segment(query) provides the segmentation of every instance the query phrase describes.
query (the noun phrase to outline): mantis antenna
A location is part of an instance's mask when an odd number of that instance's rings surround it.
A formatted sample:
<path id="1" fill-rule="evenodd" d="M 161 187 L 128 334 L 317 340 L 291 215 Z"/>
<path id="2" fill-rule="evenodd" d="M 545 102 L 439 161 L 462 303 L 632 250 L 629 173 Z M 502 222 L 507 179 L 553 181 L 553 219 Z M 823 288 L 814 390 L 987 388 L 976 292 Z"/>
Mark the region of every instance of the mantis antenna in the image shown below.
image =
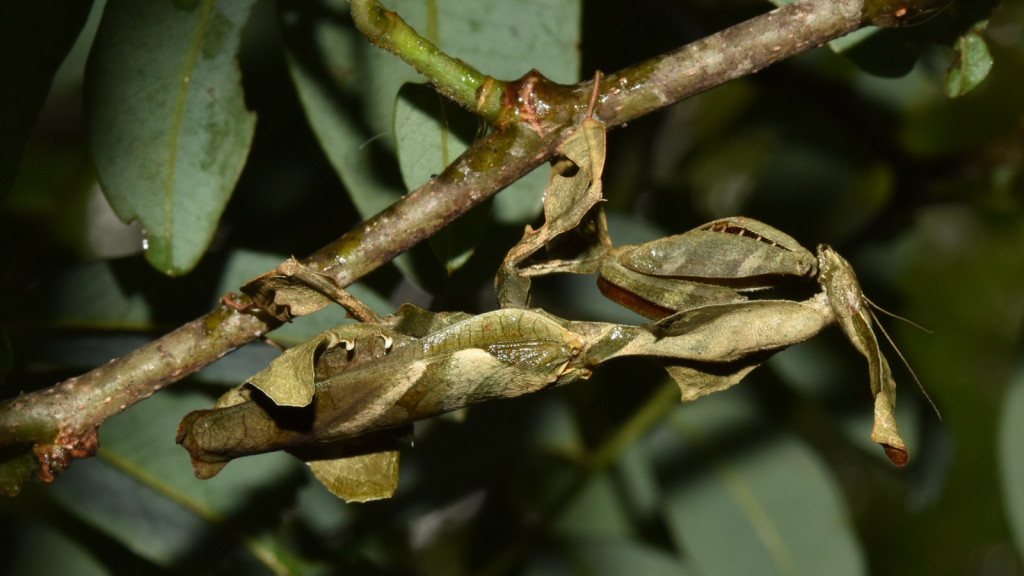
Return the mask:
<path id="1" fill-rule="evenodd" d="M 942 417 L 940 412 L 935 403 L 925 389 L 922 383 L 906 359 L 886 331 L 877 317 L 871 309 L 867 308 L 869 313 L 887 340 L 896 352 L 913 377 L 919 388 L 933 409 L 941 422 Z M 885 311 L 868 300 L 870 305 L 891 316 L 902 319 L 915 326 L 930 333 L 932 332 L 910 321 Z"/>
<path id="2" fill-rule="evenodd" d="M 906 318 L 887 311 L 876 304 L 865 296 L 864 295 L 864 300 L 868 302 L 870 306 L 889 316 L 905 322 L 929 334 L 933 334 L 933 331 L 926 328 Z"/>

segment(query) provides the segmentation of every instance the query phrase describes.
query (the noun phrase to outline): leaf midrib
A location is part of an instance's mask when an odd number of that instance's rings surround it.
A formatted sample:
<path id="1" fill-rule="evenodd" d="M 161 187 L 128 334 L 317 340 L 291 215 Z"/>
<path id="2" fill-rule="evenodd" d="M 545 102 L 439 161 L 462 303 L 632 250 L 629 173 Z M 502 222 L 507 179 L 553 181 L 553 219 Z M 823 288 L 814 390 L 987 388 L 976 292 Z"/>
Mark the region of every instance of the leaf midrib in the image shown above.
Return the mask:
<path id="1" fill-rule="evenodd" d="M 165 198 L 164 202 L 165 222 L 164 238 L 165 244 L 171 252 L 170 264 L 173 268 L 173 252 L 170 248 L 170 239 L 172 235 L 173 223 L 174 188 L 178 143 L 182 126 L 186 99 L 191 82 L 191 77 L 197 61 L 201 45 L 215 4 L 215 0 L 204 0 L 203 6 L 198 25 L 193 35 L 179 81 L 179 86 L 174 108 L 169 144 L 167 172 L 168 176 L 165 186 Z"/>

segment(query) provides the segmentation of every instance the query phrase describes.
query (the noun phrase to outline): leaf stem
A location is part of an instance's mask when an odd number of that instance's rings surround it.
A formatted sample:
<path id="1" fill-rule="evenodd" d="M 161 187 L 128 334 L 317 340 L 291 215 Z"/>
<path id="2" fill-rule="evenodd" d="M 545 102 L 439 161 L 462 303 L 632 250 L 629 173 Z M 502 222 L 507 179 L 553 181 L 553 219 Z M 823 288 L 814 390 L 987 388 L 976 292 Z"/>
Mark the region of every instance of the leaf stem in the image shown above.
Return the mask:
<path id="1" fill-rule="evenodd" d="M 479 114 L 487 123 L 495 124 L 501 116 L 505 83 L 482 73 L 458 58 L 454 58 L 440 51 L 438 47 L 411 27 L 397 14 L 388 10 L 376 0 L 350 0 L 352 17 L 357 27 L 371 43 L 394 54 L 429 79 L 440 92 L 459 104 Z"/>

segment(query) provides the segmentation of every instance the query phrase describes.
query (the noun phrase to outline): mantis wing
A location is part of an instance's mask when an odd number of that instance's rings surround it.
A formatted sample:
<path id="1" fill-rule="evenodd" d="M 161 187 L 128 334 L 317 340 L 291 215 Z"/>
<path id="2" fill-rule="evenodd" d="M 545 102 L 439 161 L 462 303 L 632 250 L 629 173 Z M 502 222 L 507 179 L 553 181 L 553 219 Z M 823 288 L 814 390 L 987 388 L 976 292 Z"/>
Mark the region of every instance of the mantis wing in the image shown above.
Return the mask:
<path id="1" fill-rule="evenodd" d="M 660 239 L 630 248 L 619 255 L 618 259 L 623 266 L 646 275 L 655 276 L 728 281 L 740 287 L 759 288 L 777 284 L 786 277 L 812 277 L 817 269 L 815 256 L 784 233 L 768 225 L 749 218 L 733 217 L 714 221 L 682 234 Z"/>
<path id="2" fill-rule="evenodd" d="M 648 318 L 659 320 L 680 311 L 712 305 L 746 301 L 746 297 L 740 294 L 733 288 L 664 277 L 641 274 L 621 264 L 617 255 L 624 249 L 615 249 L 610 252 L 608 257 L 602 260 L 597 283 L 603 295 L 613 301 Z M 630 250 L 642 248 L 642 247 L 625 247 Z"/>

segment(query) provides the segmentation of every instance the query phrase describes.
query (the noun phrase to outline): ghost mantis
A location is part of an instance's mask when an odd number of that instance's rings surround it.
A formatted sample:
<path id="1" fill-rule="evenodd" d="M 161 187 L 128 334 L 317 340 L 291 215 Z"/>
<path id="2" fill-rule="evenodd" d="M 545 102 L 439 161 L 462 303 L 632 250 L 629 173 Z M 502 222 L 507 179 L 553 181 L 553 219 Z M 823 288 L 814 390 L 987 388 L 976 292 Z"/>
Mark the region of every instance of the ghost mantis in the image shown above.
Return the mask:
<path id="1" fill-rule="evenodd" d="M 285 352 L 242 386 L 225 394 L 212 409 L 190 413 L 180 423 L 177 441 L 189 451 L 196 476 L 210 478 L 234 458 L 283 449 L 308 462 L 315 476 L 337 495 L 353 502 L 389 497 L 397 487 L 398 447 L 411 435 L 411 422 L 492 399 L 508 398 L 589 377 L 601 363 L 621 356 L 654 356 L 663 362 L 687 401 L 735 384 L 774 352 L 814 336 L 828 325 L 837 324 L 868 361 L 876 411 L 872 437 L 898 466 L 908 457 L 894 420 L 895 384 L 874 335 L 867 302 L 848 263 L 827 246 L 820 246 L 816 257 L 782 232 L 746 217 L 718 220 L 684 234 L 638 246 L 612 247 L 600 208 L 600 178 L 604 157 L 604 126 L 589 116 L 559 150 L 566 158 L 555 165 L 545 198 L 545 225 L 537 230 L 528 229 L 500 268 L 496 284 L 501 309 L 479 315 L 429 312 L 407 304 L 391 315 L 381 318 L 327 278 L 293 260 L 242 287 L 264 310 L 285 320 L 336 301 L 361 323 L 334 327 Z M 530 277 L 559 272 L 596 272 L 604 295 L 653 319 L 640 326 L 566 320 L 528 306 Z M 579 258 L 522 267 L 527 258 L 573 228 L 583 228 L 595 241 Z M 745 293 L 787 281 L 805 281 L 816 276 L 822 291 L 806 301 L 749 300 Z"/>
<path id="2" fill-rule="evenodd" d="M 829 325 L 837 324 L 857 351 L 867 359 L 875 413 L 872 441 L 881 445 L 894 465 L 903 466 L 909 457 L 895 422 L 895 382 L 873 330 L 874 314 L 850 264 L 828 245 L 819 245 L 816 257 L 789 236 L 765 224 L 749 218 L 735 217 L 716 220 L 683 234 L 639 245 L 593 251 L 583 260 L 549 262 L 514 271 L 521 275 L 536 276 L 558 272 L 598 272 L 598 285 L 604 296 L 653 320 L 649 332 L 657 338 L 685 333 L 710 320 L 726 316 L 732 321 L 742 318 L 751 337 L 763 338 L 766 350 L 774 350 L 795 343 L 791 337 L 771 331 L 772 322 L 791 321 L 812 324 L 814 334 Z M 666 368 L 682 388 L 683 402 L 732 386 L 765 359 L 749 355 L 746 362 L 713 374 L 684 363 L 666 361 Z M 802 303 L 783 300 L 749 300 L 745 293 L 816 277 L 822 291 Z M 715 331 L 704 343 L 706 362 L 735 362 L 739 359 L 724 349 L 731 342 Z M 657 349 L 658 341 L 637 341 L 635 345 Z"/>
<path id="3" fill-rule="evenodd" d="M 517 273 L 531 277 L 554 272 L 598 272 L 598 286 L 606 297 L 651 319 L 650 331 L 656 338 L 684 333 L 707 321 L 727 315 L 732 321 L 742 316 L 752 337 L 763 338 L 766 351 L 794 344 L 792 337 L 769 330 L 772 322 L 787 320 L 811 323 L 814 334 L 832 323 L 839 326 L 858 352 L 868 359 L 872 395 L 875 399 L 875 422 L 871 437 L 897 466 L 906 464 L 909 455 L 899 435 L 894 417 L 895 383 L 873 330 L 874 315 L 850 264 L 827 245 L 819 245 L 816 257 L 787 235 L 763 223 L 748 218 L 736 217 L 713 221 L 681 235 L 660 239 L 646 244 L 605 250 L 582 261 L 551 262 L 522 269 Z M 668 362 L 666 367 L 682 388 L 684 402 L 733 385 L 760 363 L 751 362 L 731 372 L 713 378 L 687 365 Z M 822 291 L 803 303 L 784 300 L 749 300 L 744 293 L 816 277 Z M 730 342 L 714 334 L 703 343 L 707 363 L 739 360 L 722 348 Z M 658 347 L 658 341 L 642 342 L 642 346 Z"/>

